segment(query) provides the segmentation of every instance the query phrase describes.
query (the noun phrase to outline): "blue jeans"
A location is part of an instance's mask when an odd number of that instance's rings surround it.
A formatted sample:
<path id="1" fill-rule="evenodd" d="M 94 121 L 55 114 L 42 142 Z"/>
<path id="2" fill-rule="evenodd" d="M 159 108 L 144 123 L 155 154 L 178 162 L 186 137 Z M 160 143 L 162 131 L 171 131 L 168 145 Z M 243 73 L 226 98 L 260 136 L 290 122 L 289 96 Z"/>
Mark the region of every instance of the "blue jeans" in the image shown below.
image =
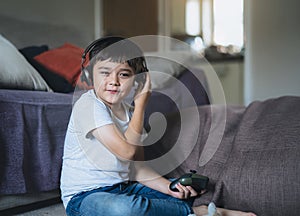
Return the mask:
<path id="1" fill-rule="evenodd" d="M 80 193 L 71 198 L 67 206 L 66 212 L 68 216 L 103 216 L 162 216 L 186 216 L 193 213 L 191 206 L 192 206 L 194 199 L 185 200 L 181 200 L 157 191 L 135 182 L 131 182 L 129 183 L 122 183 L 85 192 Z"/>

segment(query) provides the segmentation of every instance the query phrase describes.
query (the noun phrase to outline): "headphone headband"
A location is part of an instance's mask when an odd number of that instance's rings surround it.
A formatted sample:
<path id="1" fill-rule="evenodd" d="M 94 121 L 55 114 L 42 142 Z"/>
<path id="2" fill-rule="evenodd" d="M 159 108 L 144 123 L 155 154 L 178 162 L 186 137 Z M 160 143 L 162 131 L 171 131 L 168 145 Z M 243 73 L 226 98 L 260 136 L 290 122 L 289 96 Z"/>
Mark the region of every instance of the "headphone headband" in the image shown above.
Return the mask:
<path id="1" fill-rule="evenodd" d="M 86 82 L 89 85 L 91 85 L 91 81 L 88 77 L 89 75 L 88 71 L 85 70 L 85 68 L 84 63 L 85 65 L 87 55 L 90 54 L 90 53 L 98 44 L 105 43 L 105 41 L 109 42 L 110 44 L 111 45 L 115 43 L 119 42 L 123 40 L 126 40 L 126 38 L 115 36 L 108 36 L 96 40 L 92 42 L 87 46 L 82 55 L 81 66 L 81 72 L 82 70 L 81 76 L 81 80 L 82 82 Z M 143 63 L 142 64 L 144 68 L 141 70 L 144 72 L 148 71 L 144 57 L 142 55 L 143 61 Z M 137 44 L 136 46 L 138 47 Z M 90 55 L 89 56 L 90 58 Z"/>
<path id="2" fill-rule="evenodd" d="M 87 54 L 95 47 L 98 43 L 103 42 L 108 39 L 110 39 L 115 38 L 117 42 L 118 41 L 122 40 L 125 38 L 117 37 L 107 36 L 109 37 L 104 37 L 96 40 L 92 42 L 87 46 L 82 55 L 81 62 L 81 80 L 82 82 L 86 82 L 89 85 L 91 85 L 91 82 L 89 78 L 88 77 L 88 73 L 85 69 L 84 64 L 85 63 Z"/>

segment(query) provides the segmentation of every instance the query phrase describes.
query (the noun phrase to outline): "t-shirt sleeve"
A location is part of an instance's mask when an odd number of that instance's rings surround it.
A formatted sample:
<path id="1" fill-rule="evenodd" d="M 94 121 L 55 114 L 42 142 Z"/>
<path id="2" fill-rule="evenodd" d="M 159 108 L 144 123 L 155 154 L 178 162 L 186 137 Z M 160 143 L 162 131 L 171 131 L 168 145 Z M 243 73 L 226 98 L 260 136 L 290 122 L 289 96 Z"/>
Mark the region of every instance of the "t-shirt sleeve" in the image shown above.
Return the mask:
<path id="1" fill-rule="evenodd" d="M 83 99 L 79 101 L 75 105 L 73 109 L 73 117 L 74 127 L 79 133 L 83 133 L 82 135 L 87 138 L 91 138 L 91 132 L 95 129 L 109 124 L 113 124 L 113 122 L 110 111 L 109 110 L 104 103 L 98 100 L 92 100 L 88 98 L 83 98 Z"/>

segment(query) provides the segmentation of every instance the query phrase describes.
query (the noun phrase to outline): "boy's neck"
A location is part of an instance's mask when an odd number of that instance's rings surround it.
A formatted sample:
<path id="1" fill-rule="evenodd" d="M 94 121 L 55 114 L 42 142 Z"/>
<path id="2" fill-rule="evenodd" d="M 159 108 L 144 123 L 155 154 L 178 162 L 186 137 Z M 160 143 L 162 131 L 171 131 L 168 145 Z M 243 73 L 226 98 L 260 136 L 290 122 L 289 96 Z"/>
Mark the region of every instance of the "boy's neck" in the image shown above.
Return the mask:
<path id="1" fill-rule="evenodd" d="M 114 105 L 110 106 L 110 110 L 111 109 L 113 114 L 119 119 L 125 121 L 127 119 L 126 116 L 126 112 L 123 105 L 121 104 L 123 103 L 119 103 L 117 104 L 112 104 Z"/>

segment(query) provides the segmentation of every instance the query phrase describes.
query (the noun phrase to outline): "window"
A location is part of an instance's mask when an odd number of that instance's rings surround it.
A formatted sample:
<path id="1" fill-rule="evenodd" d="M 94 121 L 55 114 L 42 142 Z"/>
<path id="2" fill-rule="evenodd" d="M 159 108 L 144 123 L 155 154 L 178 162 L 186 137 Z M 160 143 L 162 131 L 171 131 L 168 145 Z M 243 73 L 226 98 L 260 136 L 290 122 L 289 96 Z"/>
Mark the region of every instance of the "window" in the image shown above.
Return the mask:
<path id="1" fill-rule="evenodd" d="M 189 35 L 195 36 L 200 34 L 200 1 L 198 0 L 187 0 L 186 4 L 185 13 L 185 19 L 186 33 Z"/>
<path id="2" fill-rule="evenodd" d="M 205 46 L 214 45 L 218 45 L 227 46 L 232 45 L 235 47 L 239 48 L 243 47 L 244 40 L 243 11 L 243 0 L 187 0 L 186 2 L 185 19 L 186 23 L 185 30 L 187 35 L 194 36 L 201 36 L 205 45 Z"/>
<path id="3" fill-rule="evenodd" d="M 232 45 L 239 47 L 243 46 L 243 0 L 213 0 L 213 15 L 214 19 L 213 30 L 213 43 L 218 44 L 225 46 Z"/>

